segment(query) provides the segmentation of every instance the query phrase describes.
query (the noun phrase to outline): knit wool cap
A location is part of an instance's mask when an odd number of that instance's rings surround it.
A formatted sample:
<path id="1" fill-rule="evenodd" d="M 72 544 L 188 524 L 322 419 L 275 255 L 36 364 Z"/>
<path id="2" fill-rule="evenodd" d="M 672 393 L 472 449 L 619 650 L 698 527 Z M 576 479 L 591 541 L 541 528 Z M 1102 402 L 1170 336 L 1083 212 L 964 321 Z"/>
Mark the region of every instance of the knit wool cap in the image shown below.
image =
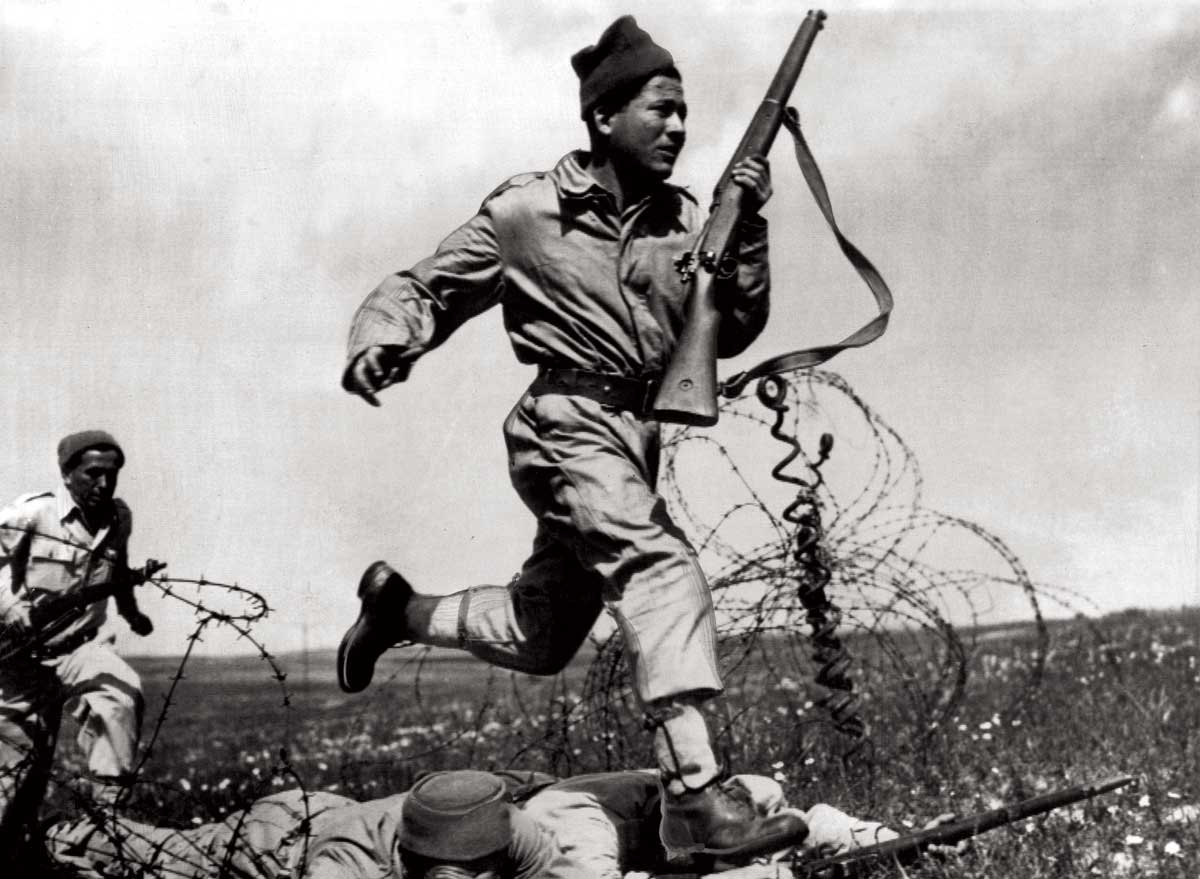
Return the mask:
<path id="1" fill-rule="evenodd" d="M 510 844 L 512 835 L 510 811 L 504 783 L 492 773 L 472 770 L 435 772 L 415 784 L 402 804 L 400 829 L 396 844 L 403 850 L 432 860 L 459 862 L 473 860 L 505 848 Z"/>
<path id="2" fill-rule="evenodd" d="M 614 91 L 649 77 L 653 73 L 674 67 L 673 58 L 667 50 L 656 44 L 650 36 L 638 26 L 633 16 L 625 15 L 613 22 L 602 34 L 596 44 L 578 51 L 571 58 L 572 67 L 580 79 L 581 116 L 586 119 L 590 111 L 601 98 Z"/>
<path id="3" fill-rule="evenodd" d="M 88 449 L 97 448 L 109 448 L 116 451 L 118 455 L 118 468 L 125 464 L 125 456 L 123 450 L 112 435 L 102 430 L 86 430 L 68 435 L 59 442 L 57 450 L 60 472 L 69 469 L 73 464 L 76 457 Z"/>

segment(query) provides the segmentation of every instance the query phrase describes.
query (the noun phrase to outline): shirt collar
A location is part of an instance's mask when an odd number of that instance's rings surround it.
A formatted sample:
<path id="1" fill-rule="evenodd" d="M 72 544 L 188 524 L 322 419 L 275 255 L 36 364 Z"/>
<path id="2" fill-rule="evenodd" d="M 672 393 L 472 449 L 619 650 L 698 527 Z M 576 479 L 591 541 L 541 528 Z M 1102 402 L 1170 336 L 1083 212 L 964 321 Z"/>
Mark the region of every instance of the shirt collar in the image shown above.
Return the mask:
<path id="1" fill-rule="evenodd" d="M 82 519 L 83 514 L 81 509 L 64 483 L 59 486 L 56 492 L 57 500 L 57 509 L 60 522 L 65 522 L 73 516 Z"/>
<path id="2" fill-rule="evenodd" d="M 590 194 L 609 194 L 607 190 L 585 169 L 590 160 L 590 153 L 583 150 L 576 150 L 562 157 L 550 174 L 561 195 L 565 197 L 585 198 Z"/>
<path id="3" fill-rule="evenodd" d="M 592 154 L 585 150 L 575 150 L 562 157 L 550 174 L 551 178 L 562 196 L 569 198 L 586 198 L 594 194 L 603 194 L 612 197 L 611 193 L 591 175 L 587 168 Z M 693 196 L 684 188 L 666 182 L 651 195 L 650 200 L 666 195 L 682 194 L 688 199 L 694 201 Z"/>

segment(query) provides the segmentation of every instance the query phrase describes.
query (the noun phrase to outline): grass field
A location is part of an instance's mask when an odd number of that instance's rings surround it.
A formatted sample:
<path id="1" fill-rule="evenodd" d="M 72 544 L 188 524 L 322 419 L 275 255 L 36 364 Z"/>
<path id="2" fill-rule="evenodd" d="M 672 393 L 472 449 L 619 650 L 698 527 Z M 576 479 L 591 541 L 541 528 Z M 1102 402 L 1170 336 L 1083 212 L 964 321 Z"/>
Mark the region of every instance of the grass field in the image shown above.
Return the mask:
<path id="1" fill-rule="evenodd" d="M 825 801 L 906 829 L 942 812 L 973 813 L 1042 792 L 1120 774 L 1136 775 L 1138 786 L 981 836 L 963 856 L 907 868 L 907 875 L 949 877 L 1200 877 L 1200 611 L 1175 613 L 1138 613 L 1053 623 L 1041 683 L 1031 685 L 1029 633 L 1020 628 L 981 635 L 974 643 L 965 698 L 944 717 L 916 711 L 883 676 L 872 676 L 864 704 L 871 744 L 856 761 L 842 762 L 843 741 L 820 721 L 805 681 L 761 677 L 752 691 L 732 694 L 744 704 L 721 743 L 736 769 L 776 776 L 797 804 Z M 494 672 L 473 659 L 435 658 L 409 650 L 390 652 L 371 689 L 354 698 L 337 691 L 330 654 L 278 658 L 288 679 L 275 682 L 270 665 L 258 658 L 192 659 L 165 706 L 179 660 L 136 660 L 148 697 L 147 742 L 155 738 L 129 810 L 144 818 L 180 826 L 216 819 L 266 793 L 299 784 L 367 799 L 406 788 L 422 770 L 456 766 L 537 768 L 561 774 L 648 763 L 643 739 L 629 720 L 596 723 L 613 705 L 577 701 L 586 684 L 586 656 L 559 679 L 537 679 Z M 70 740 L 63 741 L 59 762 L 64 778 L 79 766 Z M 47 805 L 70 810 L 69 792 L 57 786 Z"/>

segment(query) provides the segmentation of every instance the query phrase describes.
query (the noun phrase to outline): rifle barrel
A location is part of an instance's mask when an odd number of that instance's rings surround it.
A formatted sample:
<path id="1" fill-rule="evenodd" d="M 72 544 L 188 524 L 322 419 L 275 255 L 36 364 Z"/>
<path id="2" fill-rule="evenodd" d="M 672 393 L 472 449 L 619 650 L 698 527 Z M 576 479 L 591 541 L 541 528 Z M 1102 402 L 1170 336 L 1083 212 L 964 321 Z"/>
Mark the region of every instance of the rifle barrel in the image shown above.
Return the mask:
<path id="1" fill-rule="evenodd" d="M 890 858 L 916 853 L 934 845 L 951 845 L 1001 826 L 1115 790 L 1135 782 L 1135 777 L 1125 775 L 1110 778 L 1099 782 L 1047 793 L 936 827 L 903 836 L 881 843 L 800 865 L 808 876 L 833 867 L 884 861 Z"/>

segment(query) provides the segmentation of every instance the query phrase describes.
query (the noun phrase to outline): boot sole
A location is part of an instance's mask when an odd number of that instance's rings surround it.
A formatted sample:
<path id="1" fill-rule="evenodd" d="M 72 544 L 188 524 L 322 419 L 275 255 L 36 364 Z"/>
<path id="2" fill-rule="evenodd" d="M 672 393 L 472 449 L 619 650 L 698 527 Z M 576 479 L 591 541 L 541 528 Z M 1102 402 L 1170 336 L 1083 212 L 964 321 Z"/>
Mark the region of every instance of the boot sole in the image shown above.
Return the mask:
<path id="1" fill-rule="evenodd" d="M 726 861 L 742 861 L 775 853 L 802 844 L 809 834 L 808 827 L 799 816 L 782 816 L 778 818 L 795 817 L 795 821 L 778 821 L 779 826 L 766 833 L 737 845 L 720 848 L 710 847 L 701 843 L 692 843 L 681 845 L 663 840 L 663 844 L 671 853 L 690 854 L 699 854 Z"/>

